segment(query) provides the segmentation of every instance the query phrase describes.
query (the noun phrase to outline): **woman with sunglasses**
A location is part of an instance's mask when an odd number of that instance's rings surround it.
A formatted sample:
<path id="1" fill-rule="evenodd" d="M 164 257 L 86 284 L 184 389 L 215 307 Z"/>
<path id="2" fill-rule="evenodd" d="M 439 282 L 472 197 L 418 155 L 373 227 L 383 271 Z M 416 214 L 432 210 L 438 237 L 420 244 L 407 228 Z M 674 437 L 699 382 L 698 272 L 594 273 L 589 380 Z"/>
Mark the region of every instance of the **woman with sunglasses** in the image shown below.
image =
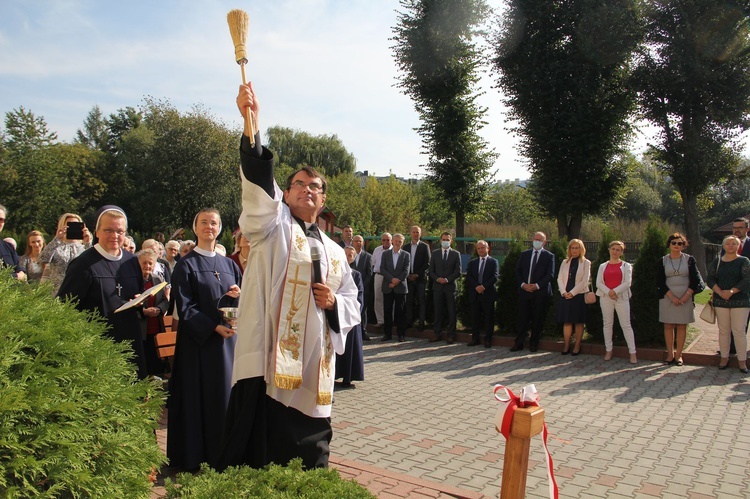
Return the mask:
<path id="1" fill-rule="evenodd" d="M 658 272 L 659 308 L 659 319 L 664 325 L 664 334 L 667 351 L 665 364 L 683 366 L 682 353 L 686 338 L 687 324 L 695 322 L 693 294 L 699 293 L 705 289 L 705 285 L 701 276 L 697 269 L 695 257 L 682 252 L 687 245 L 687 240 L 683 234 L 676 232 L 668 237 L 667 242 L 668 254 L 661 258 Z"/>

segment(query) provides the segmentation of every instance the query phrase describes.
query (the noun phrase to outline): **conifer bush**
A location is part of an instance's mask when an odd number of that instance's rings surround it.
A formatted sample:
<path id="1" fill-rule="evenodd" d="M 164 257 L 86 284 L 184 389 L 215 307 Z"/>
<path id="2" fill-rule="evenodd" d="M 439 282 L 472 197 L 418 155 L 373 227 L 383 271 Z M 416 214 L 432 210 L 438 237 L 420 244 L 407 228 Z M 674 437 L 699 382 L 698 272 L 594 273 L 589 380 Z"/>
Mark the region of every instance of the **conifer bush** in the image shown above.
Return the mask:
<path id="1" fill-rule="evenodd" d="M 182 473 L 176 476 L 174 481 L 166 479 L 167 498 L 191 498 L 210 499 L 255 498 L 263 499 L 286 498 L 347 499 L 375 499 L 373 494 L 353 480 L 343 480 L 336 470 L 319 468 L 304 471 L 300 459 L 293 459 L 286 468 L 278 465 L 270 465 L 262 469 L 254 469 L 246 466 L 238 467 L 230 467 L 220 474 L 204 464 L 199 474 Z"/>
<path id="2" fill-rule="evenodd" d="M 517 328 L 518 318 L 518 307 L 519 303 L 518 292 L 516 281 L 516 268 L 520 259 L 520 254 L 524 249 L 522 244 L 518 241 L 514 240 L 509 243 L 506 255 L 500 267 L 497 288 L 497 299 L 495 311 L 496 315 L 496 323 L 500 330 L 500 334 L 515 336 Z"/>
<path id="3" fill-rule="evenodd" d="M 102 337 L 106 327 L 104 321 L 93 314 L 79 312 L 70 304 L 53 299 L 47 286 L 20 285 L 13 282 L 8 271 L 0 271 L 0 497 L 110 497 L 127 498 L 148 497 L 150 488 L 149 473 L 166 461 L 154 434 L 163 403 L 163 393 L 156 383 L 137 380 L 133 366 L 127 359 L 132 353 L 129 347 Z"/>
<path id="4" fill-rule="evenodd" d="M 632 323 L 637 345 L 649 346 L 664 345 L 664 333 L 663 324 L 659 322 L 659 301 L 657 285 L 658 273 L 665 271 L 660 259 L 667 253 L 666 244 L 668 233 L 665 227 L 656 219 L 651 219 L 645 233 L 643 243 L 633 269 L 633 273 L 631 306 L 633 321 Z"/>

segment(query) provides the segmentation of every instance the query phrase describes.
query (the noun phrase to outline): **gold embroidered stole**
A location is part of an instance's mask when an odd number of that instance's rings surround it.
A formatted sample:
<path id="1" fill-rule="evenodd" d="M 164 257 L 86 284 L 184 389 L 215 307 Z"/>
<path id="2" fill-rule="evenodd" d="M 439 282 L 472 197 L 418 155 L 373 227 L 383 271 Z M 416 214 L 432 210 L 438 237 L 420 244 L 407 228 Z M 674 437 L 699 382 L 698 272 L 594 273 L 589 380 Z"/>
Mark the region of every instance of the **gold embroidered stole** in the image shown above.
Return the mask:
<path id="1" fill-rule="evenodd" d="M 291 221 L 291 237 L 287 267 L 279 318 L 279 326 L 276 336 L 274 356 L 274 383 L 278 388 L 291 390 L 299 388 L 302 384 L 304 344 L 306 339 L 307 313 L 312 294 L 312 261 L 310 255 L 310 248 L 306 235 L 298 223 L 292 217 Z M 331 342 L 327 320 L 324 325 L 325 330 L 318 375 L 318 385 L 317 405 L 331 405 L 333 382 L 333 346 Z M 328 270 L 325 282 L 335 293 L 340 286 L 343 274 L 340 261 L 334 257 L 334 252 L 330 250 L 330 243 L 323 243 Z"/>

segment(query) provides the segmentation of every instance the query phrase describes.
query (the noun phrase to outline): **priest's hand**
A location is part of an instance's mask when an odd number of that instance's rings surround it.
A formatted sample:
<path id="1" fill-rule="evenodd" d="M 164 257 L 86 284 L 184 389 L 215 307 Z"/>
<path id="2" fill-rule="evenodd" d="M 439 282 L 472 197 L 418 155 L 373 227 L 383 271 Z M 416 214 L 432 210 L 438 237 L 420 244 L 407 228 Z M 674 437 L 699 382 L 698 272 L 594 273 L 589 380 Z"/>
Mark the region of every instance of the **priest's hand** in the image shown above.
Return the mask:
<path id="1" fill-rule="evenodd" d="M 251 82 L 244 85 L 240 85 L 238 95 L 236 99 L 236 104 L 244 119 L 247 113 L 247 109 L 249 108 L 253 116 L 256 130 L 259 130 L 258 118 L 259 112 L 259 103 Z"/>
<path id="2" fill-rule="evenodd" d="M 332 289 L 323 283 L 315 283 L 313 286 L 313 292 L 316 305 L 321 308 L 327 310 L 333 310 L 334 308 L 336 298 Z"/>
<path id="3" fill-rule="evenodd" d="M 236 334 L 236 331 L 223 325 L 217 325 L 215 329 L 215 333 L 216 332 L 221 336 L 226 339 L 230 338 Z"/>

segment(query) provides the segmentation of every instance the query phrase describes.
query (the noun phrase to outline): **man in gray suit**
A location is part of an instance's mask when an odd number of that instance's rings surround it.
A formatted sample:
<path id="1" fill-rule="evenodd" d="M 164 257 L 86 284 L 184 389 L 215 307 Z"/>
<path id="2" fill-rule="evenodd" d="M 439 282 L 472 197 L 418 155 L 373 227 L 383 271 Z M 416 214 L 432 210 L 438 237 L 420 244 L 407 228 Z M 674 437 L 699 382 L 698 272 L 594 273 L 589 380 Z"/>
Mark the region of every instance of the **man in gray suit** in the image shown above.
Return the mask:
<path id="1" fill-rule="evenodd" d="M 356 254 L 353 268 L 360 272 L 363 283 L 365 298 L 362 308 L 362 322 L 361 327 L 363 340 L 368 341 L 371 339 L 367 333 L 366 329 L 368 313 L 367 303 L 372 294 L 372 280 L 373 276 L 372 255 L 364 249 L 364 238 L 360 235 L 355 235 L 352 240 L 352 245 L 356 252 Z"/>
<path id="2" fill-rule="evenodd" d="M 384 335 L 381 341 L 386 341 L 392 339 L 392 323 L 395 319 L 397 329 L 398 341 L 403 342 L 405 338 L 406 322 L 406 313 L 405 306 L 408 289 L 406 280 L 409 273 L 410 254 L 402 250 L 404 238 L 403 234 L 394 234 L 392 240 L 393 245 L 391 249 L 384 251 L 381 257 L 380 270 L 383 278 L 382 287 L 384 302 Z"/>
<path id="3" fill-rule="evenodd" d="M 440 341 L 442 337 L 442 331 L 443 311 L 447 309 L 448 315 L 448 326 L 446 331 L 448 344 L 454 343 L 456 338 L 456 286 L 455 282 L 461 274 L 460 252 L 451 249 L 452 237 L 450 233 L 444 231 L 441 235 L 441 248 L 432 252 L 429 269 L 429 273 L 432 284 L 435 320 L 434 331 L 434 337 L 428 341 L 433 342 Z"/>

